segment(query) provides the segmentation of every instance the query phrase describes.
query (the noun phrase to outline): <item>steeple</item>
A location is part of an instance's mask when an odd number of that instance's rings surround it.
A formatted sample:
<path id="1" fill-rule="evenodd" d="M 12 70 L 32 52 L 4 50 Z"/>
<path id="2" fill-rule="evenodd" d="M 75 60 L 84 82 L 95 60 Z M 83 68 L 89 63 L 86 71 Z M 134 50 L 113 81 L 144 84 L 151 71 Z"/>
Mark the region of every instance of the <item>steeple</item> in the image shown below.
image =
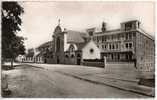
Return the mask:
<path id="1" fill-rule="evenodd" d="M 62 31 L 61 27 L 60 26 L 60 18 L 58 21 L 58 25 L 56 27 L 54 31 L 54 33 L 61 33 Z"/>

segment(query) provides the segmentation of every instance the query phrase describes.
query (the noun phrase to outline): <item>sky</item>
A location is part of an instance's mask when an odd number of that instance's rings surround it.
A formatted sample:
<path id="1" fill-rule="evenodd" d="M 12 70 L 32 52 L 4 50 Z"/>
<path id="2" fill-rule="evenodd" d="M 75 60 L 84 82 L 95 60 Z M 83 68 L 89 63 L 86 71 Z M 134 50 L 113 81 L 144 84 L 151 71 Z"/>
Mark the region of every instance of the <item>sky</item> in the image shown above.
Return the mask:
<path id="1" fill-rule="evenodd" d="M 25 42 L 26 49 L 31 48 L 35 48 L 42 44 L 43 43 L 52 40 L 53 31 L 58 24 L 58 20 L 60 19 L 60 24 L 63 30 L 65 27 L 67 30 L 84 31 L 89 28 L 95 27 L 99 29 L 101 28 L 101 25 L 103 21 L 107 23 L 107 30 L 110 30 L 120 28 L 120 23 L 125 21 L 134 20 L 139 20 L 141 23 L 141 28 L 142 28 L 149 34 L 153 36 L 155 36 L 155 6 L 154 2 L 143 1 L 143 2 L 135 2 L 127 1 L 129 2 L 111 1 L 113 2 L 101 1 L 97 2 L 91 1 L 78 1 L 64 2 L 66 1 L 58 2 L 57 1 L 51 2 L 43 2 L 37 2 L 25 1 L 27 2 L 22 2 L 22 5 L 24 9 L 25 13 L 21 16 L 23 23 L 21 27 L 22 30 L 19 33 L 19 35 L 23 36 L 28 39 Z"/>

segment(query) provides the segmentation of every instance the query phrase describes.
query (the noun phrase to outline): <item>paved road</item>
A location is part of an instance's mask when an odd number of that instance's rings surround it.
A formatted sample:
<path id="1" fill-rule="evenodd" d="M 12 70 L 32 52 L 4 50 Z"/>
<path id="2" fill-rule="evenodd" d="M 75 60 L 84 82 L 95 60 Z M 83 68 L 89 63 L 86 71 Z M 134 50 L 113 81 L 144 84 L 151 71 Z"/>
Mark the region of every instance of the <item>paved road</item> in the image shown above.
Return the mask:
<path id="1" fill-rule="evenodd" d="M 146 96 L 141 95 L 131 92 L 120 90 L 119 89 L 103 85 L 99 85 L 95 84 L 85 81 L 81 80 L 68 76 L 62 74 L 57 72 L 60 68 L 65 68 L 66 70 L 66 67 L 62 65 L 57 65 L 55 66 L 60 66 L 59 68 L 55 67 L 53 67 L 50 69 L 46 69 L 34 67 L 32 67 L 28 65 L 22 65 L 13 70 L 8 71 L 4 71 L 4 73 L 8 74 L 8 76 L 9 88 L 13 91 L 11 97 L 26 97 L 51 98 L 49 97 L 58 98 L 145 98 Z M 73 67 L 72 67 L 70 68 L 75 68 Z"/>

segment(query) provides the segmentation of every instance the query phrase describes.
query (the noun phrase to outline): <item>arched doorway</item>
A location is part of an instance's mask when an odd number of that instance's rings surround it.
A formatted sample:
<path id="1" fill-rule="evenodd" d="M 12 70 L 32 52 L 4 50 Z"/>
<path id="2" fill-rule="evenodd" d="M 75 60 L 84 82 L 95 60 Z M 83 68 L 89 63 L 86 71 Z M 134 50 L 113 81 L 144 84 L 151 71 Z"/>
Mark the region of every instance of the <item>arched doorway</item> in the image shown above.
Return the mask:
<path id="1" fill-rule="evenodd" d="M 57 58 L 57 64 L 61 63 L 60 62 L 58 55 Z"/>
<path id="2" fill-rule="evenodd" d="M 47 59 L 45 57 L 44 62 L 45 63 L 47 63 Z"/>

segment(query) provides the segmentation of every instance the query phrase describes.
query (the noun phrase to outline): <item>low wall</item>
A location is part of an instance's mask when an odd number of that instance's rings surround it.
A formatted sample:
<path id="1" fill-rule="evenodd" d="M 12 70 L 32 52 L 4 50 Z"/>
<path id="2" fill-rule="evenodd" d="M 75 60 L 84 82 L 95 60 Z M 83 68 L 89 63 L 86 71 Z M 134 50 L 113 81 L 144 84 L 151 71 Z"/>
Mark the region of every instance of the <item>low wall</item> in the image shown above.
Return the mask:
<path id="1" fill-rule="evenodd" d="M 104 62 L 98 61 L 84 61 L 83 60 L 82 65 L 89 66 L 99 67 L 103 68 L 104 66 Z"/>

